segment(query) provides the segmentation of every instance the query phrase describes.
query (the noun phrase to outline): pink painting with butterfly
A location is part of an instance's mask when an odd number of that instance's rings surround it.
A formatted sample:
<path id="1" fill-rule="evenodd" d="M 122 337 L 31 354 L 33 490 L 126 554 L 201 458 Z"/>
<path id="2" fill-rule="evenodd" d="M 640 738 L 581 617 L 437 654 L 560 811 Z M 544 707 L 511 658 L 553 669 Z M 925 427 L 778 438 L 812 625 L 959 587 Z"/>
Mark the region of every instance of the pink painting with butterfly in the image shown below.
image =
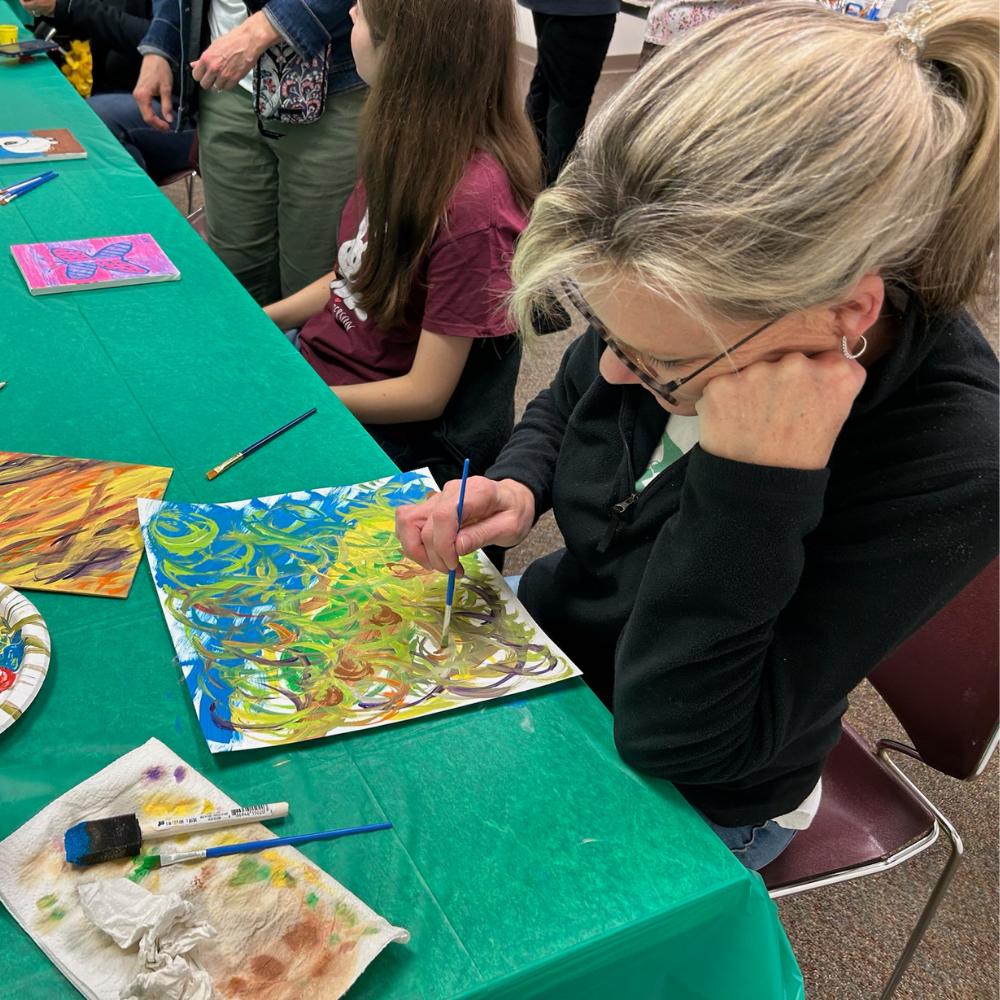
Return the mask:
<path id="1" fill-rule="evenodd" d="M 104 237 L 82 240 L 14 245 L 11 250 L 32 295 L 44 294 L 88 288 L 113 287 L 122 285 L 177 280 L 181 274 L 149 233 L 125 236 Z"/>

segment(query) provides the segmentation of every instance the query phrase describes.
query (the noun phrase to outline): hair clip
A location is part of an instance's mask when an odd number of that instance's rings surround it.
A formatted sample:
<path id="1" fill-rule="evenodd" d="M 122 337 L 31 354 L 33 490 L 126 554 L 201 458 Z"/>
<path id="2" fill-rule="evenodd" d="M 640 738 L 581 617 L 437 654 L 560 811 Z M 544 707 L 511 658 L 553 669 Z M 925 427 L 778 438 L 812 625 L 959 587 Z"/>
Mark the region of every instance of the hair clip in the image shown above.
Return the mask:
<path id="1" fill-rule="evenodd" d="M 918 60 L 922 54 L 925 42 L 924 30 L 932 15 L 932 8 L 929 0 L 918 0 L 905 12 L 892 15 L 886 22 L 886 34 L 891 37 L 898 37 L 899 54 L 914 61 Z"/>

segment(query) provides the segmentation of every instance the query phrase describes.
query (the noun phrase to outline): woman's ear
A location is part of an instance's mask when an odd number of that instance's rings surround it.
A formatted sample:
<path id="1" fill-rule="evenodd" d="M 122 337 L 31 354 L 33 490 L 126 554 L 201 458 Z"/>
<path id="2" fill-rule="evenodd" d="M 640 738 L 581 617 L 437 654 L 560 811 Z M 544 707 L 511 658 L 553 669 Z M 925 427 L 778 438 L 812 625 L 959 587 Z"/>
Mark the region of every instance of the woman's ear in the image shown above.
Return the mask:
<path id="1" fill-rule="evenodd" d="M 832 308 L 837 336 L 846 336 L 849 342 L 853 342 L 868 330 L 879 317 L 885 295 L 884 284 L 880 276 L 875 271 L 864 275 L 842 301 Z"/>

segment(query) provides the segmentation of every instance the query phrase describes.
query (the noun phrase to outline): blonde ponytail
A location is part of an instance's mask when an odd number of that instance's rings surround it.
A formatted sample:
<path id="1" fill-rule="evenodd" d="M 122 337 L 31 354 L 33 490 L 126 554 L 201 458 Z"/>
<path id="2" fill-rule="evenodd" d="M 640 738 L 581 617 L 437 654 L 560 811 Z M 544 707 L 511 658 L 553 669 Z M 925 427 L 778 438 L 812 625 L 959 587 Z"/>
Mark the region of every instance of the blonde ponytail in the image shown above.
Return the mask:
<path id="1" fill-rule="evenodd" d="M 994 283 L 998 234 L 998 17 L 990 0 L 931 0 L 931 12 L 919 23 L 919 45 L 885 25 L 836 14 L 809 0 L 769 0 L 732 13 L 687 34 L 646 67 L 602 109 L 555 186 L 540 196 L 513 260 L 513 306 L 522 329 L 530 329 L 532 308 L 564 277 L 628 277 L 698 314 L 736 320 L 770 318 L 836 300 L 876 267 L 887 280 L 904 282 L 933 311 L 953 309 Z"/>
<path id="2" fill-rule="evenodd" d="M 925 305 L 942 310 L 954 308 L 980 295 L 996 294 L 996 249 L 1000 235 L 1000 150 L 998 139 L 998 62 L 1000 46 L 996 4 L 963 2 L 934 5 L 927 20 L 920 59 L 935 76 L 936 90 L 962 106 L 965 126 L 952 151 L 956 164 L 956 176 L 936 227 L 913 266 L 913 283 Z"/>

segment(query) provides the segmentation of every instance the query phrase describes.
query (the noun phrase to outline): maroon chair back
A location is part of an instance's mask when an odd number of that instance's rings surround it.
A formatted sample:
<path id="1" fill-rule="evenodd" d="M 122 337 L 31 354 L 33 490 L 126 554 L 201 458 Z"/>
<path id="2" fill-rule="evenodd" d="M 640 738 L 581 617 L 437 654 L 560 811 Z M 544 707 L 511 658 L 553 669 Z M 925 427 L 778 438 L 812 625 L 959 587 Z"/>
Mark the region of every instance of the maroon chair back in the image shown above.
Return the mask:
<path id="1" fill-rule="evenodd" d="M 915 749 L 929 766 L 962 780 L 973 776 L 1000 723 L 1000 631 L 1000 575 L 997 558 L 987 568 L 934 617 L 890 655 L 868 677 L 907 732 Z"/>

